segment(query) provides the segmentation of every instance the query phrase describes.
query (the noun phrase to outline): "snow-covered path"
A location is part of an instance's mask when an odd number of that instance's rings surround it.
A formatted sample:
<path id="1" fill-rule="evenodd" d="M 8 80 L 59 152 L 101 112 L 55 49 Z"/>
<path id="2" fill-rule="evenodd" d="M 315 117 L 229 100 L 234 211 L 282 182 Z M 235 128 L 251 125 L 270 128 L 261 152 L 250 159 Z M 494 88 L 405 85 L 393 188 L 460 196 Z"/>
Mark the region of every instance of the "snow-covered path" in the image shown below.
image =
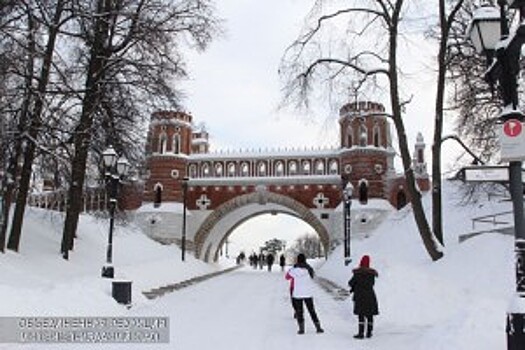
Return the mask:
<path id="1" fill-rule="evenodd" d="M 261 350 L 272 349 L 346 349 L 352 348 L 352 343 L 373 342 L 373 339 L 358 341 L 352 338 L 355 326 L 354 317 L 351 315 L 348 302 L 338 302 L 319 288 L 316 292 L 315 303 L 319 317 L 325 330 L 325 334 L 316 334 L 309 316 L 306 314 L 306 335 L 296 335 L 297 327 L 294 319 L 288 292 L 288 282 L 284 280 L 284 273 L 280 271 L 268 272 L 264 270 L 255 270 L 247 267 L 234 272 L 167 295 L 159 300 L 148 312 L 159 315 L 169 314 L 171 326 L 171 344 L 178 349 L 220 350 L 227 349 Z"/>

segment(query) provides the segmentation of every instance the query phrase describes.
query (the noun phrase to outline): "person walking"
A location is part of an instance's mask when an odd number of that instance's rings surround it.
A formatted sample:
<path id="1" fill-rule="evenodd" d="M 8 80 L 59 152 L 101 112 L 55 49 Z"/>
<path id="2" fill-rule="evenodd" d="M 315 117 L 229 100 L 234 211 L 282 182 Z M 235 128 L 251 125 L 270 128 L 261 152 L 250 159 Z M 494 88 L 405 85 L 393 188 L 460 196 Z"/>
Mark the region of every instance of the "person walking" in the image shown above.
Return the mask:
<path id="1" fill-rule="evenodd" d="M 284 254 L 281 254 L 279 260 L 279 264 L 281 268 L 281 271 L 284 271 L 285 263 L 286 265 L 286 260 Z"/>
<path id="2" fill-rule="evenodd" d="M 265 263 L 265 255 L 261 252 L 258 257 L 259 266 L 259 270 L 260 269 L 262 270 Z"/>
<path id="3" fill-rule="evenodd" d="M 313 284 L 314 272 L 312 267 L 307 264 L 305 255 L 301 253 L 297 256 L 296 263 L 287 273 L 284 277 L 288 280 L 292 280 L 293 284 L 292 297 L 292 301 L 299 329 L 297 334 L 304 334 L 305 330 L 304 319 L 304 312 L 303 303 L 305 304 L 312 320 L 316 328 L 317 333 L 323 333 L 324 331 L 321 327 L 319 320 L 314 307 L 313 292 L 314 287 Z"/>
<path id="4" fill-rule="evenodd" d="M 266 257 L 266 262 L 268 267 L 268 271 L 271 272 L 274 261 L 274 257 L 273 254 L 269 253 Z"/>
<path id="5" fill-rule="evenodd" d="M 366 337 L 368 338 L 372 337 L 374 322 L 374 316 L 379 314 L 377 298 L 374 289 L 375 279 L 379 276 L 376 270 L 370 267 L 370 258 L 368 255 L 364 255 L 361 259 L 359 266 L 353 270 L 353 275 L 348 284 L 350 288 L 350 293 L 353 293 L 354 308 L 353 313 L 358 316 L 358 333 L 353 337 L 359 339 L 363 339 L 365 335 L 365 325 L 366 327 Z"/>

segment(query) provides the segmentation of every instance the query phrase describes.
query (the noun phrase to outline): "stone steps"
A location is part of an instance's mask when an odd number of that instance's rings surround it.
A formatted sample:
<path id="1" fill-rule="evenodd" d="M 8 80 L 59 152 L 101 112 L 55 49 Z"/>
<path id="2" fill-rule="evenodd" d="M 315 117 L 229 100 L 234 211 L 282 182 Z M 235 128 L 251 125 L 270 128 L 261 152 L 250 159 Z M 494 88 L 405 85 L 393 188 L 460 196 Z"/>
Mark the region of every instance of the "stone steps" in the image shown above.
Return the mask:
<path id="1" fill-rule="evenodd" d="M 243 266 L 244 265 L 238 265 L 233 267 L 207 274 L 199 276 L 186 280 L 152 289 L 148 291 L 144 291 L 143 294 L 146 298 L 150 299 L 154 299 L 158 297 L 164 296 L 165 294 L 173 292 L 190 286 L 203 281 L 226 273 L 231 272 Z"/>
<path id="2" fill-rule="evenodd" d="M 322 277 L 316 277 L 315 280 L 320 287 L 329 294 L 336 300 L 339 301 L 343 301 L 347 299 L 350 295 L 349 290 L 341 287 L 332 281 Z"/>

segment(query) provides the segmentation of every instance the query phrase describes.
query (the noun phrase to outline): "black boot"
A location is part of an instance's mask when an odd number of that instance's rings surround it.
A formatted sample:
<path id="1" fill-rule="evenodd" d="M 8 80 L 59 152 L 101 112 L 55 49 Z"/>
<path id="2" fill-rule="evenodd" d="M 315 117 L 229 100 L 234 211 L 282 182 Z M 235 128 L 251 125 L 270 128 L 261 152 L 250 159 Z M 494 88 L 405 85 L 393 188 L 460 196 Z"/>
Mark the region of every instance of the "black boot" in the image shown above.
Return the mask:
<path id="1" fill-rule="evenodd" d="M 315 325 L 317 334 L 318 333 L 324 333 L 324 331 L 321 327 L 319 322 L 316 322 Z"/>
<path id="2" fill-rule="evenodd" d="M 368 338 L 372 337 L 373 329 L 373 322 L 370 322 L 370 320 L 367 324 L 367 328 L 366 337 Z"/>
<path id="3" fill-rule="evenodd" d="M 358 329 L 358 334 L 354 335 L 354 338 L 359 339 L 363 339 L 364 337 L 364 324 L 363 322 L 359 322 Z"/>
<path id="4" fill-rule="evenodd" d="M 299 329 L 297 333 L 299 334 L 303 334 L 305 333 L 304 326 L 304 321 L 302 322 L 298 322 Z"/>

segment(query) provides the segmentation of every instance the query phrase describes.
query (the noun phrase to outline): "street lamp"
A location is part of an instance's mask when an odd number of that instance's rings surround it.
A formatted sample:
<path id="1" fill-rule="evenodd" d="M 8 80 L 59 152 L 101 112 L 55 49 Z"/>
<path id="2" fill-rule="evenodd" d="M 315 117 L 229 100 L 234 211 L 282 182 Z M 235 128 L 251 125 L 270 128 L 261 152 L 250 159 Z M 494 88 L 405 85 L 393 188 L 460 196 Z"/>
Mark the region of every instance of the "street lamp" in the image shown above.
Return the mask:
<path id="1" fill-rule="evenodd" d="M 351 261 L 350 252 L 351 223 L 351 212 L 352 196 L 354 187 L 349 180 L 345 186 L 343 190 L 344 214 L 344 260 L 345 266 L 349 265 Z"/>
<path id="2" fill-rule="evenodd" d="M 497 83 L 503 102 L 503 107 L 499 118 L 501 122 L 513 122 L 517 124 L 524 122 L 524 115 L 518 109 L 518 102 L 517 75 L 520 69 L 521 46 L 525 43 L 525 24 L 520 23 L 510 38 L 505 7 L 515 8 L 519 9 L 521 20 L 524 15 L 525 0 L 498 0 L 499 10 L 499 27 L 495 25 L 498 11 L 494 6 L 483 7 L 475 11 L 468 33 L 478 53 L 485 53 L 489 61 L 489 67 L 485 75 L 485 80 L 492 85 Z M 510 350 L 525 349 L 525 228 L 523 204 L 522 164 L 525 154 L 509 160 L 509 186 L 513 205 L 515 234 L 515 259 L 516 291 L 511 308 L 507 314 L 506 328 L 507 334 L 507 348 Z"/>
<path id="3" fill-rule="evenodd" d="M 109 208 L 110 216 L 110 221 L 106 259 L 106 263 L 102 269 L 102 277 L 109 278 L 114 278 L 114 268 L 112 264 L 112 256 L 113 234 L 115 210 L 116 209 L 118 188 L 120 181 L 128 172 L 130 165 L 126 158 L 119 156 L 111 145 L 102 153 L 105 169 L 105 176 L 107 180 L 110 204 Z"/>
<path id="4" fill-rule="evenodd" d="M 181 261 L 185 261 L 186 239 L 186 220 L 187 212 L 187 191 L 189 178 L 188 177 L 184 177 L 182 181 L 182 185 L 183 205 L 182 231 L 181 238 Z"/>

